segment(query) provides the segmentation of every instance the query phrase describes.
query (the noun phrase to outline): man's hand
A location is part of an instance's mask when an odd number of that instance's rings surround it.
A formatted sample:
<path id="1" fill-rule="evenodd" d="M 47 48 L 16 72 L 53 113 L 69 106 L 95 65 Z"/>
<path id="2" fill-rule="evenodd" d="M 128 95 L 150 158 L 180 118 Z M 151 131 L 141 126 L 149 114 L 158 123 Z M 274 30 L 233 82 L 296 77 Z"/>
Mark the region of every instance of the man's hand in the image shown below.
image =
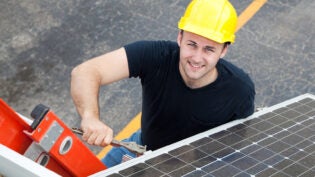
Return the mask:
<path id="1" fill-rule="evenodd" d="M 88 119 L 82 119 L 81 126 L 82 129 L 84 133 L 83 134 L 82 139 L 88 143 L 88 144 L 102 146 L 106 146 L 111 143 L 111 142 L 113 138 L 113 130 L 101 121 L 99 119 L 95 119 L 92 118 Z"/>

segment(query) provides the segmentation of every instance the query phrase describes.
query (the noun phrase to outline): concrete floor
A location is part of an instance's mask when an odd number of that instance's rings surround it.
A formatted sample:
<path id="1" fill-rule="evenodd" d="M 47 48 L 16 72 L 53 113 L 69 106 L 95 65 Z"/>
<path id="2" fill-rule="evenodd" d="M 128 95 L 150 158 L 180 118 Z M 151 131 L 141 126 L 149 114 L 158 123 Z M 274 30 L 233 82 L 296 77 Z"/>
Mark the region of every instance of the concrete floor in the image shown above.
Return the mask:
<path id="1" fill-rule="evenodd" d="M 104 0 L 71 0 L 67 1 L 51 0 L 0 0 L 0 7 L 0 97 L 18 112 L 28 117 L 32 109 L 39 103 L 47 105 L 70 127 L 80 125 L 80 119 L 77 114 L 69 93 L 70 87 L 69 83 L 71 69 L 78 64 L 88 59 L 118 48 L 127 43 L 139 40 L 175 40 L 177 33 L 177 22 L 182 14 L 189 0 Z M 237 34 L 236 43 L 230 47 L 229 53 L 225 58 L 246 70 L 255 82 L 256 88 L 256 107 L 270 106 L 299 95 L 306 93 L 315 93 L 315 29 L 315 14 L 313 10 L 315 6 L 315 1 L 309 0 L 269 0 L 261 9 Z M 118 133 L 141 109 L 141 87 L 138 79 L 128 79 L 102 88 L 100 96 L 101 112 L 102 119 Z M 252 0 L 231 0 L 239 14 L 250 4 Z M 101 148 L 90 146 L 94 153 L 98 153 Z"/>

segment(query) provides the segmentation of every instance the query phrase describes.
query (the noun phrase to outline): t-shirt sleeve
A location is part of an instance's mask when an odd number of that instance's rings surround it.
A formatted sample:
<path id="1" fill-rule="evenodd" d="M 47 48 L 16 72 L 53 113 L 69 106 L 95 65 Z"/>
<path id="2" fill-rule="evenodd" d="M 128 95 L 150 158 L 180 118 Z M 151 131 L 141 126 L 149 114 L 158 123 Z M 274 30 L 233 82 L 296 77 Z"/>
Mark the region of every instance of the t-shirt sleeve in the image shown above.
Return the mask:
<path id="1" fill-rule="evenodd" d="M 143 65 L 145 59 L 149 57 L 148 53 L 151 53 L 147 51 L 150 50 L 149 43 L 151 42 L 142 41 L 138 41 L 140 42 L 137 42 L 125 45 L 124 47 L 127 55 L 129 71 L 129 77 L 137 77 L 141 76 L 144 71 L 142 71 L 146 68 Z"/>
<path id="2" fill-rule="evenodd" d="M 174 42 L 166 41 L 138 41 L 124 46 L 127 56 L 129 71 L 129 77 L 140 77 L 142 81 L 143 80 L 148 77 L 152 74 L 156 73 L 165 62 L 164 60 L 168 58 L 164 56 L 169 55 L 174 48 Z"/>
<path id="3" fill-rule="evenodd" d="M 233 91 L 235 91 L 236 98 L 234 104 L 236 106 L 233 112 L 232 120 L 237 119 L 245 118 L 249 116 L 254 113 L 255 105 L 254 106 L 255 96 L 255 85 L 251 78 L 250 77 L 245 71 L 241 69 L 229 62 L 223 59 L 222 58 L 219 62 L 219 67 L 221 71 L 222 72 L 229 77 L 230 86 L 232 86 L 228 88 L 233 88 Z M 232 76 L 232 78 L 230 77 L 228 76 Z"/>

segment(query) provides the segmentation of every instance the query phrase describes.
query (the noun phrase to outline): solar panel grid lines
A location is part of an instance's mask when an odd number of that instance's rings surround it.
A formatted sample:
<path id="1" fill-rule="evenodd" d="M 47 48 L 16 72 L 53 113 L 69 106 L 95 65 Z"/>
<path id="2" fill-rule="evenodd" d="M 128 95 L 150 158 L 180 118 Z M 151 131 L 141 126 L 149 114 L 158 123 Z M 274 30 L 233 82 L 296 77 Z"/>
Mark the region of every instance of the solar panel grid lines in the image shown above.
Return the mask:
<path id="1" fill-rule="evenodd" d="M 255 176 L 259 177 L 266 176 L 299 176 L 303 177 L 310 176 L 315 176 L 315 114 L 315 96 L 310 94 L 306 94 L 300 96 L 255 113 L 248 118 L 231 122 L 216 128 L 165 147 L 147 154 L 137 159 L 132 160 L 113 168 L 115 170 L 109 169 L 101 176 L 186 176 Z"/>

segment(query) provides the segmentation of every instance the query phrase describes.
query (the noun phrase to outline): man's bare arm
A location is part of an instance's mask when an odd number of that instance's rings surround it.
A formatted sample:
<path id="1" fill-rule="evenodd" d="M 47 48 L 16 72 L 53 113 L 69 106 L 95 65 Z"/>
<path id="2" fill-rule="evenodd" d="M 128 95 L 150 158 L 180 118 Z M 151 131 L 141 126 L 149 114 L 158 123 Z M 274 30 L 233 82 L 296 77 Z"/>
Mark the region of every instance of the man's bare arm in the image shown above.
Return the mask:
<path id="1" fill-rule="evenodd" d="M 91 144 L 104 146 L 109 145 L 113 137 L 113 131 L 107 125 L 100 121 L 98 97 L 99 95 L 99 90 L 100 86 L 112 83 L 119 80 L 129 77 L 129 72 L 127 58 L 124 48 L 119 49 L 100 56 L 91 59 L 79 65 L 72 70 L 71 77 L 71 93 L 73 100 L 78 112 L 82 119 L 81 126 L 84 132 L 83 136 L 83 140 L 87 141 L 90 145 Z"/>

